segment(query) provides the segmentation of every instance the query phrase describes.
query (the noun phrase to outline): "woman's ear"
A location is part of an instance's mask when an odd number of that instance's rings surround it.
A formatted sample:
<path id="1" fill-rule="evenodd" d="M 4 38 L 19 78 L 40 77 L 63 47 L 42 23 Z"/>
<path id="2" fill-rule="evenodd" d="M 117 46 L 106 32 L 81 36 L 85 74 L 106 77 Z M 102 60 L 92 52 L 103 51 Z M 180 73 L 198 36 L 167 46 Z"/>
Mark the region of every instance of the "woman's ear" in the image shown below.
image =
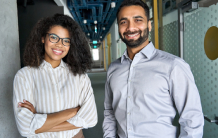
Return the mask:
<path id="1" fill-rule="evenodd" d="M 43 36 L 42 38 L 42 43 L 46 42 L 45 41 L 45 38 Z"/>

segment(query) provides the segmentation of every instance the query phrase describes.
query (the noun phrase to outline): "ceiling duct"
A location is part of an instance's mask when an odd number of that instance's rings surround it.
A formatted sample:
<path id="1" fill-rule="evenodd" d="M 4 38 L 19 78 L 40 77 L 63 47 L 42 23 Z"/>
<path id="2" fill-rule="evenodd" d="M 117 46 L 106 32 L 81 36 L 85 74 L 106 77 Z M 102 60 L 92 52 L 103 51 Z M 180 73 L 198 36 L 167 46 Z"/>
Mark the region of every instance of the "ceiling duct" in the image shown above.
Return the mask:
<path id="1" fill-rule="evenodd" d="M 105 37 L 111 26 L 116 18 L 116 12 L 123 0 L 67 0 L 67 6 L 75 20 L 77 21 L 83 30 L 86 34 L 90 33 L 89 37 L 87 34 L 87 36 L 91 41 L 94 40 L 101 40 Z M 83 21 L 86 20 L 85 22 Z M 99 37 L 102 36 L 101 38 Z M 104 31 L 103 29 L 104 27 Z M 97 29 L 97 33 L 96 31 Z"/>
<path id="2" fill-rule="evenodd" d="M 90 43 L 90 47 L 93 49 L 96 49 L 100 47 L 101 45 L 101 43 L 97 43 L 97 44 Z"/>

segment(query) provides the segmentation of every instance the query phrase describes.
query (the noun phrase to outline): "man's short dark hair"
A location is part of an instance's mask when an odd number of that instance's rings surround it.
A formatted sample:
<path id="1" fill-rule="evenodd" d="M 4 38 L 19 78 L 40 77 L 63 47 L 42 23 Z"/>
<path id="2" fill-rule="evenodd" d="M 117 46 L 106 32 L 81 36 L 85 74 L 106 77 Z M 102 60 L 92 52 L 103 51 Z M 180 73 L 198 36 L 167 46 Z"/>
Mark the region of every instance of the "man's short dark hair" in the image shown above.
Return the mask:
<path id="1" fill-rule="evenodd" d="M 124 0 L 121 4 L 117 11 L 117 14 L 116 15 L 118 20 L 118 15 L 121 9 L 126 6 L 140 6 L 144 9 L 145 13 L 146 16 L 148 20 L 150 19 L 149 14 L 149 8 L 147 4 L 140 0 Z"/>

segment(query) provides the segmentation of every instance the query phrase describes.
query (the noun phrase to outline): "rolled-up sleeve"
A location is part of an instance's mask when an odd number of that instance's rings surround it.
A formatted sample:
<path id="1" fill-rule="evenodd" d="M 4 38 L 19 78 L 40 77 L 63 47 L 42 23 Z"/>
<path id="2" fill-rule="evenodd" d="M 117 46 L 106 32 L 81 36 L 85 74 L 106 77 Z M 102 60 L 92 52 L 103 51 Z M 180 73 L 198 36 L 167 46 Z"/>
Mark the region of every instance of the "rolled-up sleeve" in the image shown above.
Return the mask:
<path id="1" fill-rule="evenodd" d="M 179 60 L 176 59 L 174 63 L 170 77 L 170 91 L 174 100 L 177 109 L 180 115 L 179 124 L 180 122 L 181 128 L 180 134 L 179 138 L 199 138 L 203 137 L 203 133 L 204 119 L 203 115 L 202 110 L 201 102 L 198 90 L 195 83 L 192 73 L 188 64 L 182 60 L 178 59 Z"/>
<path id="2" fill-rule="evenodd" d="M 94 127 L 97 123 L 98 118 L 97 116 L 97 112 L 95 100 L 92 87 L 91 88 L 91 83 L 89 78 L 86 74 L 81 76 L 80 87 L 81 85 L 81 92 L 79 97 L 80 102 L 78 103 L 81 103 L 80 106 L 81 107 L 78 112 L 75 116 L 67 120 L 70 123 L 75 126 L 80 127 L 87 129 L 87 128 Z"/>
<path id="3" fill-rule="evenodd" d="M 13 103 L 15 118 L 17 126 L 18 129 L 21 135 L 25 137 L 28 137 L 36 135 L 35 132 L 35 131 L 43 126 L 47 118 L 47 114 L 33 114 L 30 110 L 26 109 L 28 108 L 18 107 L 18 103 L 23 101 L 24 98 L 26 100 L 33 104 L 34 108 L 35 107 L 34 96 L 33 98 L 33 93 L 30 86 L 28 81 L 18 72 L 16 76 L 15 77 L 13 85 Z"/>
<path id="4" fill-rule="evenodd" d="M 109 76 L 110 72 L 108 68 L 107 80 L 105 84 L 105 94 L 104 109 L 105 107 L 104 111 L 104 115 L 103 128 L 103 133 L 104 133 L 103 137 L 106 138 L 116 138 L 117 132 L 116 120 L 112 106 L 112 102 L 113 98 L 111 89 L 109 83 Z M 112 66 L 112 65 L 113 64 L 109 65 Z"/>

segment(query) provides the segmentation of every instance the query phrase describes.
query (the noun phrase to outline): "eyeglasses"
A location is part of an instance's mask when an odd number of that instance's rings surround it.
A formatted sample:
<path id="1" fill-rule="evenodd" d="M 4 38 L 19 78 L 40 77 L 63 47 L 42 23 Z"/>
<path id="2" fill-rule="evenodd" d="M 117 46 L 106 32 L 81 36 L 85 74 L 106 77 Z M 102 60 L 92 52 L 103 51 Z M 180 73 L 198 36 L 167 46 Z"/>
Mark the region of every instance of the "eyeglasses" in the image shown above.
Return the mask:
<path id="1" fill-rule="evenodd" d="M 58 35 L 51 33 L 52 34 L 48 33 L 47 33 L 49 36 L 49 41 L 52 43 L 58 43 L 60 39 L 62 39 L 62 44 L 65 46 L 70 46 L 71 43 L 70 38 L 60 38 Z"/>

